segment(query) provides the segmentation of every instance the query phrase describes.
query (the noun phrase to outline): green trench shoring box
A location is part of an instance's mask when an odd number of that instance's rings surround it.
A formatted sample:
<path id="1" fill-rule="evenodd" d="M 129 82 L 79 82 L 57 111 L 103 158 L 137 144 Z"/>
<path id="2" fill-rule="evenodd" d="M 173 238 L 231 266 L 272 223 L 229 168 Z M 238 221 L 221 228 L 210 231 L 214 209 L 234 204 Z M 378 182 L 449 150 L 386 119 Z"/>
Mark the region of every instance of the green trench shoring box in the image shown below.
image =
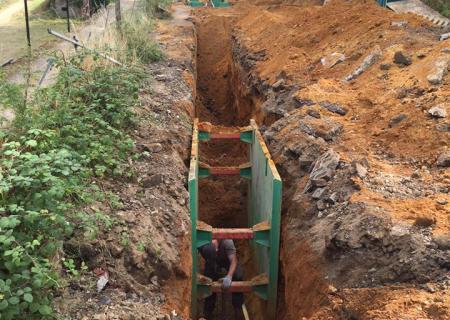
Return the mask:
<path id="1" fill-rule="evenodd" d="M 268 280 L 268 285 L 253 285 L 253 292 L 267 301 L 266 319 L 276 320 L 277 283 L 278 279 L 281 210 L 282 181 L 255 122 L 252 120 L 250 126 L 251 130 L 241 134 L 241 140 L 249 144 L 249 161 L 251 165 L 248 198 L 249 227 L 269 221 L 268 235 L 263 235 L 266 240 L 262 241 L 256 235 L 252 242 L 251 247 L 255 261 L 254 265 L 258 268 L 258 274 L 264 274 Z M 191 313 L 193 319 L 197 319 L 197 306 L 198 300 L 208 295 L 208 287 L 198 283 L 198 248 L 206 243 L 202 240 L 201 231 L 197 230 L 198 214 L 198 197 L 199 163 L 198 155 L 199 139 L 198 120 L 195 118 L 193 132 L 190 167 L 188 185 L 190 197 L 190 207 L 192 247 L 192 277 L 191 300 Z M 204 133 L 200 133 L 202 141 Z"/>

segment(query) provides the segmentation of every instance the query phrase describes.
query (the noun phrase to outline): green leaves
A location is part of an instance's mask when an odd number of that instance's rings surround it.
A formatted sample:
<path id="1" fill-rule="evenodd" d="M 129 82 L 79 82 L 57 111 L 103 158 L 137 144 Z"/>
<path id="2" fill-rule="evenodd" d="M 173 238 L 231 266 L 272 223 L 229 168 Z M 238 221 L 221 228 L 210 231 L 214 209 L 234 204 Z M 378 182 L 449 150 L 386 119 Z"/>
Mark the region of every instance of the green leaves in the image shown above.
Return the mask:
<path id="1" fill-rule="evenodd" d="M 33 301 L 33 295 L 29 293 L 25 293 L 23 297 L 24 301 L 29 302 L 27 303 L 32 303 Z"/>
<path id="2" fill-rule="evenodd" d="M 45 316 L 47 315 L 51 315 L 52 313 L 52 309 L 47 305 L 41 305 L 38 310 L 40 314 Z"/>
<path id="3" fill-rule="evenodd" d="M 100 192 L 91 183 L 93 176 L 107 176 L 126 172 L 125 161 L 134 144 L 127 133 L 135 124 L 132 109 L 138 102 L 138 90 L 145 75 L 140 70 L 99 65 L 88 72 L 82 70 L 74 59 L 66 65 L 62 65 L 58 79 L 54 86 L 38 91 L 24 110 L 18 104 L 23 104 L 23 98 L 8 99 L 9 103 L 15 100 L 16 118 L 10 130 L 0 132 L 1 145 L 0 154 L 0 266 L 0 319 L 42 319 L 52 315 L 51 301 L 52 291 L 58 284 L 54 266 L 50 263 L 56 251 L 60 249 L 64 240 L 75 230 L 80 230 L 89 238 L 95 238 L 100 230 L 110 228 L 113 223 L 109 217 L 99 212 L 89 215 L 76 210 L 96 197 L 92 194 Z M 81 267 L 72 258 L 60 262 L 68 275 L 79 276 Z M 0 105 L 5 96 L 5 86 L 0 77 Z"/>

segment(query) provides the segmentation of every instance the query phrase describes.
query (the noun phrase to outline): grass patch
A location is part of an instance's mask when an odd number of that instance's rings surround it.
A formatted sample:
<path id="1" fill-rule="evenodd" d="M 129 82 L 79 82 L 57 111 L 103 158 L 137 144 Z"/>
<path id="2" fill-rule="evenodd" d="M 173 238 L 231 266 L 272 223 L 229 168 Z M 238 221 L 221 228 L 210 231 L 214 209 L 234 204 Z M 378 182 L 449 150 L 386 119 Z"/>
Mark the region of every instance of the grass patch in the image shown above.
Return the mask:
<path id="1" fill-rule="evenodd" d="M 122 25 L 122 37 L 120 41 L 124 41 L 126 45 L 126 49 L 128 57 L 128 60 L 132 60 L 136 59 L 145 64 L 161 60 L 163 57 L 163 53 L 161 49 L 151 38 L 151 33 L 154 27 L 154 20 L 150 18 L 144 13 L 134 15 L 126 15 Z"/>

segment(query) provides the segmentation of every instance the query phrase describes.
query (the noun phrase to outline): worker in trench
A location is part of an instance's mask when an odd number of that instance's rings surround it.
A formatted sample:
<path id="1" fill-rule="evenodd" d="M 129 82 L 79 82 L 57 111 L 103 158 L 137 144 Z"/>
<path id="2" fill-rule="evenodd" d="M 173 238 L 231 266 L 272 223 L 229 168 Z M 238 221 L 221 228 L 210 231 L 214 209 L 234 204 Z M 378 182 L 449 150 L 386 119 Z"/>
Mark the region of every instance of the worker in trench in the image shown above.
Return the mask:
<path id="1" fill-rule="evenodd" d="M 202 246 L 199 250 L 205 261 L 205 266 L 204 275 L 210 278 L 214 281 L 222 281 L 222 286 L 224 290 L 231 288 L 232 281 L 242 281 L 243 277 L 243 272 L 241 267 L 238 263 L 237 254 L 233 240 L 229 239 L 223 239 L 221 240 L 212 240 L 212 243 Z M 244 318 L 242 307 L 244 301 L 244 297 L 243 293 L 232 293 L 232 303 L 234 310 L 235 320 L 243 320 Z M 208 320 L 212 319 L 216 303 L 216 294 L 214 293 L 204 300 L 204 317 Z"/>

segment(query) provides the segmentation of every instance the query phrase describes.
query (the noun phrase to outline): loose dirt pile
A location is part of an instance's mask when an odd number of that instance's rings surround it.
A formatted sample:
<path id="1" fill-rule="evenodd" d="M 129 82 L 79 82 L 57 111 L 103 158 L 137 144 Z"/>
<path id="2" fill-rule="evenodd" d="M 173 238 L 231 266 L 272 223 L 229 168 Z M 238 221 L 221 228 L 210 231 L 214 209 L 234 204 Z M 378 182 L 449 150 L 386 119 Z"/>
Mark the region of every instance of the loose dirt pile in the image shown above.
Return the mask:
<path id="1" fill-rule="evenodd" d="M 414 16 L 395 14 L 379 7 L 372 1 L 332 1 L 325 6 L 292 6 L 286 5 L 254 6 L 239 3 L 231 9 L 198 10 L 199 25 L 211 27 L 213 38 L 207 39 L 210 53 L 227 51 L 230 43 L 232 57 L 210 60 L 211 80 L 226 79 L 227 109 L 217 109 L 219 113 L 231 112 L 244 123 L 251 115 L 263 126 L 264 136 L 284 181 L 283 232 L 280 319 L 400 319 L 445 319 L 450 317 L 449 291 L 450 245 L 449 233 L 450 139 L 449 109 L 448 100 L 450 88 L 446 74 L 450 57 L 449 42 L 438 42 L 438 34 L 445 32 Z M 226 19 L 232 26 L 223 24 Z"/>

